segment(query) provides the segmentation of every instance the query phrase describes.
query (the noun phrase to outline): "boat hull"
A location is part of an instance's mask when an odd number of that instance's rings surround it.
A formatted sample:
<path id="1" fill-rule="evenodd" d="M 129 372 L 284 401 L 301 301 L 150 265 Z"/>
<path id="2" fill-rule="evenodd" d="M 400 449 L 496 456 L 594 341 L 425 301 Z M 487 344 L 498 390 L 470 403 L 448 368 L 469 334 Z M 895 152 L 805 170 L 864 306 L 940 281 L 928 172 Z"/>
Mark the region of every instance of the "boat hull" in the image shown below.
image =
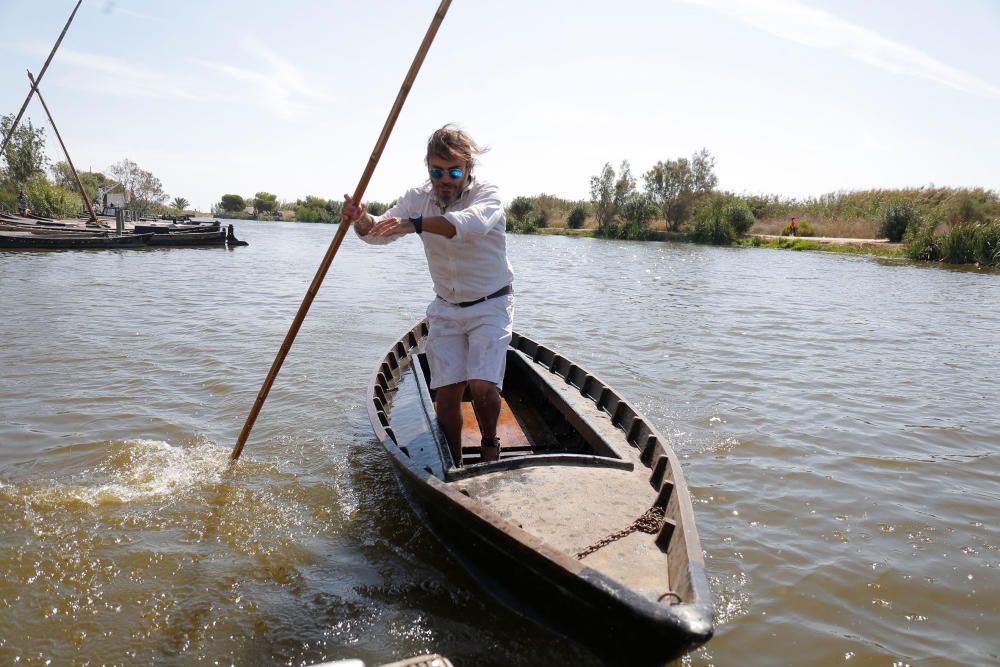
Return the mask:
<path id="1" fill-rule="evenodd" d="M 39 234 L 18 232 L 8 233 L 0 232 L 0 248 L 19 249 L 112 249 L 141 247 L 146 245 L 147 241 L 152 235 L 126 235 L 118 236 L 78 234 L 66 235 Z"/>
<path id="2" fill-rule="evenodd" d="M 668 485 L 671 530 L 655 539 L 664 554 L 671 552 L 671 590 L 657 601 L 590 565 L 587 559 L 553 546 L 542 531 L 530 532 L 499 514 L 496 508 L 480 501 L 480 494 L 466 482 L 478 475 L 516 478 L 521 467 L 530 471 L 534 461 L 543 466 L 558 465 L 570 477 L 588 457 L 575 456 L 526 457 L 441 471 L 428 463 L 417 450 L 433 449 L 428 434 L 401 422 L 403 407 L 393 405 L 395 393 L 423 339 L 427 327 L 422 322 L 398 342 L 378 370 L 369 392 L 369 411 L 375 432 L 392 461 L 397 478 L 412 507 L 445 546 L 476 580 L 508 607 L 586 645 L 608 663 L 658 666 L 709 640 L 714 630 L 712 604 L 686 487 L 673 453 L 650 447 L 653 496 L 663 500 Z M 646 442 L 657 435 L 633 412 L 625 429 Z M 532 349 L 534 356 L 546 357 L 546 350 L 515 333 L 513 355 Z M 632 468 L 598 455 L 586 464 L 600 471 Z M 560 368 L 565 359 L 553 355 L 551 367 Z M 586 430 L 589 417 L 579 417 L 581 429 Z M 664 480 L 671 465 L 676 467 L 669 482 Z M 614 403 L 615 415 L 624 411 Z"/>
<path id="3" fill-rule="evenodd" d="M 508 532 L 485 521 L 475 510 L 461 507 L 461 502 L 433 488 L 433 482 L 419 477 L 397 458 L 392 457 L 396 476 L 411 506 L 449 552 L 486 591 L 511 610 L 584 645 L 608 664 L 643 666 L 663 665 L 709 640 L 714 632 L 710 607 L 698 610 L 682 619 L 673 613 L 651 614 L 641 600 L 614 586 L 599 573 L 585 566 L 575 570 L 560 566 L 551 554 L 540 553 L 544 545 L 511 537 Z"/>

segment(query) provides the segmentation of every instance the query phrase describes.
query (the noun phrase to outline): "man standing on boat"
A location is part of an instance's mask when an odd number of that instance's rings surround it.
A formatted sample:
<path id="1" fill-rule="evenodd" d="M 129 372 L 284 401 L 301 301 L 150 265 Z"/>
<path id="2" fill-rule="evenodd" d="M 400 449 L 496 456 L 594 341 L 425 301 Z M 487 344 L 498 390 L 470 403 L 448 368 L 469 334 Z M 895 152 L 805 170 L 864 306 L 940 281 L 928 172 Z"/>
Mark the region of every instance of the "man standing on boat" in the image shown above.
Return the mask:
<path id="1" fill-rule="evenodd" d="M 513 272 L 506 253 L 504 210 L 496 187 L 472 176 L 477 156 L 484 151 L 466 133 L 448 124 L 433 133 L 428 142 L 425 161 L 430 181 L 405 193 L 385 214 L 374 219 L 363 204 L 346 195 L 341 220 L 354 223 L 356 234 L 370 244 L 386 244 L 413 233 L 423 242 L 436 297 L 427 308 L 428 334 L 425 349 L 431 372 L 431 388 L 436 390 L 436 412 L 447 439 L 455 465 L 461 466 L 462 400 L 467 384 L 481 431 L 482 461 L 498 460 L 501 447 L 496 433 L 507 348 L 512 336 L 513 298 L 512 288 Z"/>
<path id="2" fill-rule="evenodd" d="M 29 201 L 26 194 L 23 189 L 19 191 L 17 196 L 18 206 L 18 214 L 25 216 L 29 215 L 31 211 Z"/>

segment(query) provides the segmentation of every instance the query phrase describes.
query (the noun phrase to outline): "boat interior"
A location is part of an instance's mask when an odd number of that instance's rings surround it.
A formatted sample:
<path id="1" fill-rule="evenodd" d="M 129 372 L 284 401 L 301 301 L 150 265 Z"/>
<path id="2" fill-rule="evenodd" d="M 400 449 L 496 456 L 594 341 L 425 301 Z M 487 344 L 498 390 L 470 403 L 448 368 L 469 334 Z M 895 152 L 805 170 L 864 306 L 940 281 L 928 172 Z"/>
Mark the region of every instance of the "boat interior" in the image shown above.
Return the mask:
<path id="1" fill-rule="evenodd" d="M 386 431 L 413 460 L 443 480 L 452 481 L 499 470 L 536 465 L 582 465 L 633 469 L 633 462 L 616 449 L 614 442 L 605 435 L 608 426 L 592 423 L 574 402 L 574 394 L 580 400 L 579 391 L 565 383 L 563 379 L 544 370 L 540 373 L 530 368 L 531 359 L 514 349 L 509 349 L 497 431 L 501 447 L 499 461 L 482 462 L 479 421 L 468 389 L 462 402 L 463 424 L 463 466 L 456 467 L 435 416 L 434 406 L 435 390 L 431 389 L 430 371 L 425 355 L 421 352 L 403 359 L 398 372 L 400 377 L 392 409 L 392 424 Z M 420 424 L 419 432 L 398 432 L 402 429 L 412 431 L 414 422 Z M 599 413 L 588 399 L 583 402 L 592 412 Z"/>

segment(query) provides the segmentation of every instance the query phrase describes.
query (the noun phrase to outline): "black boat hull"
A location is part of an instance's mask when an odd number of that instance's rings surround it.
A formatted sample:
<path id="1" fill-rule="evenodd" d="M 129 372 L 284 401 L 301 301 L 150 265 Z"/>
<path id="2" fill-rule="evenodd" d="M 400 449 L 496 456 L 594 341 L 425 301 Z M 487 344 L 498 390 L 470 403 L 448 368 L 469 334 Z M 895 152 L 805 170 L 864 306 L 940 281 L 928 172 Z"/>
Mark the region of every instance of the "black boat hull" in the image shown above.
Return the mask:
<path id="1" fill-rule="evenodd" d="M 508 355 L 508 379 L 524 384 L 525 373 L 550 373 L 557 378 L 555 392 L 570 397 L 570 405 L 583 410 L 569 418 L 580 432 L 591 430 L 590 439 L 617 432 L 617 450 L 584 457 L 579 454 L 512 455 L 504 460 L 442 470 L 427 454 L 439 450 L 447 461 L 447 450 L 436 437 L 425 388 L 421 401 L 411 401 L 412 388 L 401 389 L 411 376 L 420 387 L 417 357 L 427 325 L 420 322 L 395 345 L 380 366 L 369 389 L 369 413 L 377 437 L 390 456 L 399 483 L 414 510 L 469 573 L 506 606 L 586 645 L 609 664 L 660 665 L 709 640 L 714 632 L 713 608 L 690 501 L 679 463 L 659 433 L 603 383 L 563 357 L 515 333 Z M 525 525 L 503 518 L 511 513 L 491 505 L 483 486 L 475 487 L 475 479 L 505 485 L 525 471 L 557 469 L 558 479 L 578 480 L 582 466 L 601 476 L 617 475 L 649 494 L 649 503 L 661 506 L 667 514 L 659 533 L 642 547 L 656 568 L 670 569 L 670 588 L 651 597 L 645 581 L 636 589 L 620 571 L 614 579 L 572 550 L 553 546 L 561 539 L 535 525 L 533 533 L 526 529 L 530 519 L 525 514 Z M 619 460 L 613 459 L 623 446 L 631 451 Z M 422 412 L 428 421 L 422 424 L 413 421 Z"/>

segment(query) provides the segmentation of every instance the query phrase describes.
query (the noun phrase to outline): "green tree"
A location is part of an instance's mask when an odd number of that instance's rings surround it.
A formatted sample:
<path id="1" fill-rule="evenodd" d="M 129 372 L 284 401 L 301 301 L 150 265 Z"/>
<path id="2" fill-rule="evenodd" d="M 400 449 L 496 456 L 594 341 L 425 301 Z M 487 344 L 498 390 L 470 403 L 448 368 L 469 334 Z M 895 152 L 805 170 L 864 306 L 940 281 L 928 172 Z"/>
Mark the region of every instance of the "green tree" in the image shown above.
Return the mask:
<path id="1" fill-rule="evenodd" d="M 48 161 L 44 151 L 45 143 L 45 128 L 34 128 L 30 120 L 24 119 L 18 126 L 11 137 L 4 152 L 7 175 L 17 185 L 25 184 L 34 175 L 43 173 Z M 5 115 L 0 120 L 0 127 L 3 137 L 7 137 L 13 124 L 14 115 Z"/>
<path id="2" fill-rule="evenodd" d="M 715 159 L 705 147 L 702 150 L 692 155 L 691 162 L 692 188 L 695 193 L 707 193 L 713 191 L 718 183 L 718 179 L 714 172 L 715 163 Z"/>
<path id="3" fill-rule="evenodd" d="M 125 193 L 127 201 L 131 202 L 133 198 L 136 186 L 140 178 L 140 168 L 135 162 L 126 158 L 112 165 L 108 169 L 111 177 L 121 185 Z"/>
<path id="4" fill-rule="evenodd" d="M 659 162 L 643 176 L 646 191 L 659 207 L 670 229 L 676 231 L 687 217 L 692 204 L 699 195 L 711 192 L 717 186 L 717 178 L 714 172 L 714 159 L 705 148 L 688 158 Z"/>
<path id="5" fill-rule="evenodd" d="M 615 216 L 615 207 L 614 202 L 615 196 L 616 174 L 610 163 L 606 163 L 600 174 L 591 178 L 591 188 L 590 186 L 592 208 L 598 230 L 604 230 L 610 226 Z"/>
<path id="6" fill-rule="evenodd" d="M 325 223 L 334 222 L 339 216 L 332 211 L 328 201 L 320 197 L 310 195 L 303 200 L 297 200 L 294 205 L 295 217 L 297 221 L 304 222 L 323 222 Z"/>
<path id="7" fill-rule="evenodd" d="M 326 202 L 324 207 L 329 215 L 332 222 L 339 222 L 340 220 L 342 207 L 343 203 L 339 200 L 335 199 L 331 199 Z"/>
<path id="8" fill-rule="evenodd" d="M 367 202 L 368 212 L 374 216 L 379 216 L 383 214 L 395 205 L 395 201 L 387 203 L 388 202 L 370 201 Z"/>
<path id="9" fill-rule="evenodd" d="M 186 198 L 180 197 L 175 197 L 171 204 L 172 207 L 182 212 L 187 209 L 190 203 Z"/>
<path id="10" fill-rule="evenodd" d="M 51 164 L 51 169 L 53 180 L 57 186 L 70 190 L 76 190 L 77 186 L 70 165 L 65 161 L 59 161 Z"/>
<path id="11" fill-rule="evenodd" d="M 162 209 L 163 202 L 169 197 L 163 190 L 161 181 L 150 172 L 140 169 L 132 193 L 131 206 L 138 214 L 143 215 Z"/>
<path id="12" fill-rule="evenodd" d="M 163 202 L 167 199 L 168 195 L 163 191 L 162 182 L 149 171 L 142 169 L 132 160 L 126 158 L 108 168 L 111 175 L 124 189 L 129 207 L 138 214 L 142 215 L 162 209 Z"/>
<path id="13" fill-rule="evenodd" d="M 110 192 L 113 188 L 117 186 L 116 182 L 108 178 L 103 172 L 79 172 L 78 174 L 89 199 L 96 207 L 102 204 L 101 200 L 104 193 Z"/>
<path id="14" fill-rule="evenodd" d="M 626 203 L 632 196 L 635 191 L 636 182 L 631 173 L 629 161 L 625 160 L 621 164 L 619 176 L 615 182 L 613 199 L 614 215 L 620 216 Z"/>
<path id="15" fill-rule="evenodd" d="M 533 201 L 530 197 L 518 196 L 513 200 L 507 209 L 508 216 L 517 222 L 523 222 L 528 219 L 530 215 L 534 210 L 535 206 Z"/>
<path id="16" fill-rule="evenodd" d="M 242 196 L 234 194 L 225 194 L 221 197 L 220 205 L 224 212 L 235 213 L 245 210 L 247 204 L 245 200 Z"/>
<path id="17" fill-rule="evenodd" d="M 623 220 L 634 225 L 639 230 L 643 230 L 647 228 L 650 222 L 654 219 L 658 212 L 658 207 L 647 194 L 635 192 L 631 192 L 624 200 L 621 207 L 620 213 Z"/>
<path id="18" fill-rule="evenodd" d="M 259 215 L 263 213 L 270 213 L 277 210 L 277 196 L 267 192 L 257 192 L 253 199 L 254 214 Z"/>

